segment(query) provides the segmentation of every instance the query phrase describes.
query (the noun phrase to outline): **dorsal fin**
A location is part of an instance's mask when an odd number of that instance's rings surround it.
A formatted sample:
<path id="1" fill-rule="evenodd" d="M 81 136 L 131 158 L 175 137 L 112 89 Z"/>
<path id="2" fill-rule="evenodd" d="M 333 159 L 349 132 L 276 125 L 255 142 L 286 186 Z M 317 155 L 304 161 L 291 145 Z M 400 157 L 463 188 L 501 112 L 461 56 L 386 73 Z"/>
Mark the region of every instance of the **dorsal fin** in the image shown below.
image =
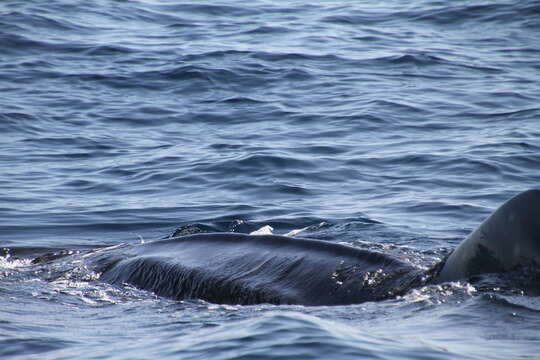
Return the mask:
<path id="1" fill-rule="evenodd" d="M 476 274 L 499 272 L 512 270 L 518 266 L 534 263 L 540 266 L 540 190 L 528 190 L 517 195 L 506 202 L 493 213 L 456 248 L 447 259 L 438 276 L 438 281 L 450 281 L 467 278 Z"/>

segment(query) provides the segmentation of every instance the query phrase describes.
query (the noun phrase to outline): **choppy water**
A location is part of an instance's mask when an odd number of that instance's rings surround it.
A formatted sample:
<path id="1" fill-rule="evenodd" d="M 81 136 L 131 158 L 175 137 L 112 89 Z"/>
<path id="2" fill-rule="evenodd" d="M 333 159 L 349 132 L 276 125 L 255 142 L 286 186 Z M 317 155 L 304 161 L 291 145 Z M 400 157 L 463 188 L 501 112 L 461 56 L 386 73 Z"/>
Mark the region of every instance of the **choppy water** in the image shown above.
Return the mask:
<path id="1" fill-rule="evenodd" d="M 533 1 L 360 1 L 226 1 L 228 2 L 8 0 L 0 3 L 0 246 L 0 357 L 8 359 L 256 359 L 531 359 L 539 356 L 540 298 L 521 294 L 520 289 L 478 288 L 463 282 L 418 288 L 402 298 L 375 303 L 333 307 L 269 306 L 219 306 L 202 302 L 176 302 L 128 287 L 120 288 L 102 283 L 73 257 L 43 265 L 31 265 L 30 258 L 56 250 L 88 250 L 99 246 L 155 240 L 181 229 L 249 232 L 270 224 L 278 234 L 307 227 L 302 236 L 349 244 L 402 257 L 425 268 L 446 254 L 491 211 L 514 194 L 540 185 L 540 5 Z"/>

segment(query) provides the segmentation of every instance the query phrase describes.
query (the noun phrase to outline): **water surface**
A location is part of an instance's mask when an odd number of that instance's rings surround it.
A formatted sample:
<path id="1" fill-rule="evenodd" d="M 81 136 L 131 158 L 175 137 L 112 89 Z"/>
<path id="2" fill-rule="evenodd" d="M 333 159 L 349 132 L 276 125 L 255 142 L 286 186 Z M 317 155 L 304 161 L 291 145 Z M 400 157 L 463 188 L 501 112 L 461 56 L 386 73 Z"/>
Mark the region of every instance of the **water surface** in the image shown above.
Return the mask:
<path id="1" fill-rule="evenodd" d="M 535 358 L 539 346 L 540 300 L 515 288 L 478 288 L 465 281 L 413 290 L 401 299 L 339 307 L 269 306 L 224 306 L 195 301 L 171 301 L 130 287 L 118 288 L 99 282 L 98 275 L 79 265 L 76 251 L 156 240 L 180 230 L 250 232 L 270 224 L 278 235 L 308 227 L 299 236 L 338 242 L 398 256 L 426 269 L 441 258 L 508 197 L 540 184 L 540 127 L 539 4 L 528 1 L 387 2 L 307 1 L 195 2 L 156 1 L 3 1 L 0 6 L 0 246 L 4 248 L 0 262 L 0 357 L 15 359 L 160 359 L 325 359 L 484 359 Z M 62 250 L 74 251 L 74 256 L 50 264 L 32 265 L 29 258 Z"/>

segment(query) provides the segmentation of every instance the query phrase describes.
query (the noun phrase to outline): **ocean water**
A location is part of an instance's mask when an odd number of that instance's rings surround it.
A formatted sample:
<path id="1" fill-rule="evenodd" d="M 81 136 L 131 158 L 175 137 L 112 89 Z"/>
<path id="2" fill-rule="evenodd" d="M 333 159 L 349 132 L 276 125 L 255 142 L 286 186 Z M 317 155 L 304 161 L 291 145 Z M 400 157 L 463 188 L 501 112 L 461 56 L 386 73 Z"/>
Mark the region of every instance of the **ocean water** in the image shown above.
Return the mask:
<path id="1" fill-rule="evenodd" d="M 135 288 L 113 286 L 99 281 L 99 275 L 81 265 L 79 254 L 99 247 L 141 243 L 191 231 L 252 232 L 269 224 L 277 235 L 303 229 L 297 236 L 342 243 L 399 257 L 425 269 L 444 257 L 497 206 L 520 191 L 540 186 L 540 4 L 533 1 L 258 1 L 125 1 L 5 0 L 0 7 L 0 359 L 534 359 L 540 357 L 540 298 L 524 293 L 519 287 L 479 286 L 465 281 L 422 287 L 396 299 L 345 306 L 314 307 L 261 305 L 248 306 L 218 305 L 196 300 L 174 301 Z M 32 265 L 31 258 L 56 251 L 73 254 L 48 263 Z"/>

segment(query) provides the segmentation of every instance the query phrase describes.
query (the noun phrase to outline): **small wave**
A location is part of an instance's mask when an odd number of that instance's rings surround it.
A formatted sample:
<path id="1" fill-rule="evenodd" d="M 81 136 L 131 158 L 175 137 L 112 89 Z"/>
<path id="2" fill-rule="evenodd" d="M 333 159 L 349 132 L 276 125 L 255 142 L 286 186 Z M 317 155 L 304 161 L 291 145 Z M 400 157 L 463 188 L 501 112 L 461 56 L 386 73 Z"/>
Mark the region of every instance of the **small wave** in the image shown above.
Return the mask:
<path id="1" fill-rule="evenodd" d="M 256 28 L 242 32 L 241 34 L 251 35 L 270 34 L 274 35 L 275 34 L 288 34 L 293 32 L 292 30 L 286 27 L 280 26 L 258 26 Z"/>
<path id="2" fill-rule="evenodd" d="M 288 62 L 295 61 L 304 61 L 325 62 L 332 63 L 337 62 L 341 62 L 338 60 L 345 60 L 337 55 L 329 53 L 327 54 L 314 54 L 298 52 L 264 52 L 260 51 L 252 54 L 252 58 L 269 62 L 270 63 Z"/>
<path id="3" fill-rule="evenodd" d="M 89 56 L 118 56 L 116 55 L 124 56 L 135 52 L 136 51 L 125 46 L 115 45 L 104 45 L 98 44 L 100 45 L 88 45 L 86 50 L 82 50 L 82 54 Z"/>
<path id="4" fill-rule="evenodd" d="M 38 338 L 33 338 L 29 337 L 23 338 L 14 338 L 10 337 L 0 340 L 0 357 L 7 358 L 20 358 L 23 356 L 31 356 L 60 350 L 64 350 L 77 343 L 73 341 L 68 341 L 64 339 L 56 337 L 44 336 L 43 335 Z"/>
<path id="5" fill-rule="evenodd" d="M 36 52 L 40 52 L 48 50 L 48 44 L 37 40 L 32 40 L 22 35 L 14 33 L 0 33 L 0 50 L 6 55 L 14 55 L 23 53 Z"/>
<path id="6" fill-rule="evenodd" d="M 205 169 L 200 169 L 204 172 L 221 173 L 228 173 L 227 169 L 235 168 L 239 175 L 243 172 L 249 172 L 253 176 L 268 174 L 269 171 L 309 170 L 315 167 L 311 160 L 292 157 L 285 155 L 257 153 L 253 153 L 249 154 L 243 154 L 235 158 L 223 160 L 218 163 L 206 164 Z"/>
<path id="7" fill-rule="evenodd" d="M 377 99 L 371 101 L 368 103 L 369 107 L 377 108 L 379 112 L 386 111 L 400 113 L 404 112 L 411 113 L 421 113 L 425 114 L 429 113 L 429 109 L 409 104 L 402 100 L 399 101 L 395 100 L 381 99 Z M 376 119 L 380 121 L 377 116 L 371 115 L 368 119 L 372 121 Z"/>
<path id="8" fill-rule="evenodd" d="M 408 16 L 417 21 L 428 21 L 440 25 L 459 24 L 469 21 L 469 22 L 484 23 L 491 22 L 501 24 L 506 24 L 516 22 L 521 22 L 525 18 L 537 15 L 539 6 L 526 1 L 518 1 L 511 3 L 500 3 L 477 5 L 455 5 L 442 7 L 429 10 L 415 11 L 404 15 Z"/>
<path id="9" fill-rule="evenodd" d="M 213 5 L 205 4 L 187 3 L 189 4 L 167 4 L 153 5 L 152 8 L 162 12 L 171 13 L 193 15 L 228 17 L 230 16 L 235 17 L 252 16 L 259 15 L 262 11 L 254 7 L 242 6 L 237 6 L 218 4 Z"/>
<path id="10" fill-rule="evenodd" d="M 47 14 L 47 12 L 41 11 L 32 11 L 37 9 L 29 9 L 25 11 L 13 11 L 2 14 L 4 21 L 15 24 L 20 28 L 25 29 L 32 30 L 36 29 L 45 30 L 49 32 L 64 31 L 75 31 L 77 32 L 92 31 L 94 27 L 83 25 L 79 22 L 70 21 L 67 17 L 57 16 L 60 14 Z"/>
<path id="11" fill-rule="evenodd" d="M 534 107 L 535 108 L 523 109 L 519 109 L 510 111 L 496 112 L 491 111 L 486 113 L 482 113 L 476 112 L 472 113 L 468 112 L 464 112 L 459 114 L 460 117 L 471 117 L 481 119 L 498 120 L 505 121 L 514 120 L 533 119 L 537 119 L 540 115 L 540 108 Z"/>
<path id="12" fill-rule="evenodd" d="M 232 96 L 219 101 L 219 102 L 223 103 L 234 104 L 243 104 L 247 105 L 258 104 L 264 103 L 264 101 L 254 99 L 249 97 L 239 96 Z"/>
<path id="13" fill-rule="evenodd" d="M 393 14 L 388 12 L 378 12 L 356 11 L 355 14 L 340 14 L 324 16 L 321 20 L 322 22 L 340 25 L 357 25 L 376 24 L 392 20 L 393 18 Z"/>
<path id="14" fill-rule="evenodd" d="M 5 134 L 12 134 L 16 135 L 20 137 L 22 134 L 29 135 L 40 135 L 43 131 L 43 127 L 44 119 L 38 116 L 30 114 L 23 112 L 2 112 L 0 115 L 0 131 Z"/>
<path id="15" fill-rule="evenodd" d="M 530 311 L 540 313 L 540 301 L 538 297 L 524 296 L 523 294 L 511 295 L 493 293 L 491 294 L 487 294 L 483 296 L 483 299 L 488 302 L 508 309 L 512 309 L 515 311 Z"/>
<path id="16" fill-rule="evenodd" d="M 436 359 L 470 358 L 462 355 L 455 349 L 444 348 L 412 339 L 408 336 L 398 336 L 392 331 L 384 333 L 370 327 L 369 331 L 364 328 L 351 326 L 346 323 L 294 311 L 283 311 L 277 312 L 269 310 L 259 314 L 248 320 L 243 319 L 225 322 L 216 327 L 209 327 L 198 331 L 196 335 L 190 334 L 184 335 L 176 350 L 175 355 L 191 357 L 209 357 L 222 360 L 263 357 L 269 359 L 318 359 L 322 357 L 345 359 L 393 359 L 397 357 L 405 359 L 431 358 Z M 233 354 L 227 350 L 232 348 L 236 349 Z"/>
<path id="17" fill-rule="evenodd" d="M 267 85 L 267 81 L 261 79 L 260 74 L 244 68 L 241 69 L 237 68 L 219 67 L 208 65 L 198 64 L 183 64 L 175 67 L 168 67 L 163 69 L 146 71 L 135 74 L 133 79 L 137 79 L 135 84 L 144 83 L 148 86 L 164 89 L 168 88 L 173 90 L 177 93 L 189 93 L 191 97 L 195 93 L 201 93 L 206 92 L 220 86 L 233 87 L 254 88 Z"/>
<path id="18" fill-rule="evenodd" d="M 390 63 L 395 64 L 403 64 L 424 65 L 435 65 L 440 64 L 446 62 L 446 61 L 439 57 L 433 55 L 425 54 L 407 54 L 403 55 L 396 55 L 388 57 L 382 59 L 386 60 Z"/>

